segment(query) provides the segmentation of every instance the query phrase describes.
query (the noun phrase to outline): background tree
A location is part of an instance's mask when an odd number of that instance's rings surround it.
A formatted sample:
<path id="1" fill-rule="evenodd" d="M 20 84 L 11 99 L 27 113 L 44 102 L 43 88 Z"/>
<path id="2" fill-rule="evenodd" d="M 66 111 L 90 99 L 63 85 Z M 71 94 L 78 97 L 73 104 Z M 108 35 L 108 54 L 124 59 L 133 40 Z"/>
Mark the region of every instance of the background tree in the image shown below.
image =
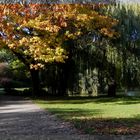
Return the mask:
<path id="1" fill-rule="evenodd" d="M 139 60 L 140 52 L 139 54 L 140 35 L 139 20 L 140 22 L 139 9 L 140 5 L 138 4 L 130 4 L 126 3 L 128 4 L 119 4 L 112 6 L 108 6 L 105 9 L 104 13 L 105 13 L 109 16 L 116 18 L 119 20 L 118 29 L 120 33 L 121 36 L 114 46 L 114 50 L 117 50 L 111 53 L 115 54 L 114 55 L 114 59 L 115 59 L 114 63 L 117 70 L 117 76 L 115 77 L 118 77 L 117 83 L 119 84 L 121 88 L 125 88 L 129 90 L 140 87 L 139 86 Z"/>
<path id="2" fill-rule="evenodd" d="M 14 54 L 10 51 L 6 49 L 2 48 L 0 51 L 0 61 L 1 69 L 0 73 L 1 73 L 0 75 L 1 79 L 4 78 L 8 78 L 9 80 L 9 84 L 11 88 L 26 87 L 30 87 L 31 85 L 30 79 L 30 75 L 25 66 L 22 62 L 18 60 Z"/>

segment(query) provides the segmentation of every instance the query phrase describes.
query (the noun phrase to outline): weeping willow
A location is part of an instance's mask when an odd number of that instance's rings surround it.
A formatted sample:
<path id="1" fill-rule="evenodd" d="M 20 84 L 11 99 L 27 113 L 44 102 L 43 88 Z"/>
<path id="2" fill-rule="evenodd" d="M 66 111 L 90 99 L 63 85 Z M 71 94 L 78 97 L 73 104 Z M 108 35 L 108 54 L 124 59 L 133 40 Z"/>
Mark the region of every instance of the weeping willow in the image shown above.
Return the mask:
<path id="1" fill-rule="evenodd" d="M 139 62 L 140 58 L 140 4 L 136 3 L 118 3 L 120 4 L 113 5 L 109 5 L 102 11 L 105 14 L 118 19 L 119 21 L 118 29 L 121 35 L 120 40 L 118 40 L 118 41 L 115 46 L 114 46 L 117 52 L 113 52 L 116 54 L 118 54 L 118 58 L 117 56 L 115 57 L 116 59 L 115 63 L 114 63 L 119 70 L 120 71 L 117 76 L 118 77 L 120 77 L 120 79 L 118 79 L 122 86 L 129 88 L 139 87 L 140 83 L 140 64 L 139 66 L 140 60 Z"/>

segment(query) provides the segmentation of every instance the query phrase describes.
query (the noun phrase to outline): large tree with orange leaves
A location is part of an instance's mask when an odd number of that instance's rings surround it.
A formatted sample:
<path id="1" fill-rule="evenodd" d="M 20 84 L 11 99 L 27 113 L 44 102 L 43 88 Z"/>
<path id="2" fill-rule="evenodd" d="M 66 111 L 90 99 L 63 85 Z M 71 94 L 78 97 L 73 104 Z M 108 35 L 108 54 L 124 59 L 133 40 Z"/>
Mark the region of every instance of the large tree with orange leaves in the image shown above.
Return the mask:
<path id="1" fill-rule="evenodd" d="M 68 41 L 70 40 L 75 41 L 79 39 L 84 35 L 87 35 L 95 32 L 101 34 L 106 37 L 112 39 L 116 38 L 119 34 L 112 28 L 117 24 L 117 20 L 111 18 L 106 16 L 101 15 L 93 9 L 98 5 L 68 4 L 50 4 L 52 5 L 44 4 L 30 4 L 26 5 L 14 4 L 4 4 L 0 6 L 0 47 L 8 47 L 27 67 L 30 71 L 33 82 L 33 93 L 38 95 L 39 89 L 39 82 L 38 73 L 40 68 L 43 68 L 44 63 L 48 63 L 57 62 L 64 63 L 69 56 Z"/>

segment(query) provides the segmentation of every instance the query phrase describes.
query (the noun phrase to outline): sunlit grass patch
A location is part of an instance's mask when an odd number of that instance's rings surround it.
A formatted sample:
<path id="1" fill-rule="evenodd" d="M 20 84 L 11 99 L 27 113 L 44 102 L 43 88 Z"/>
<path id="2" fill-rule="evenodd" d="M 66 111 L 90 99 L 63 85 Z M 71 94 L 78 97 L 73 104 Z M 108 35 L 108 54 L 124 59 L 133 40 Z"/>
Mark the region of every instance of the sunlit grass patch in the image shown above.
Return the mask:
<path id="1" fill-rule="evenodd" d="M 72 122 L 75 126 L 76 127 L 86 133 L 95 134 L 93 133 L 100 134 L 140 134 L 140 98 L 136 97 L 124 97 L 120 98 L 84 98 L 75 98 L 59 99 L 39 100 L 34 101 L 37 103 L 43 108 L 55 114 L 59 117 L 67 121 L 68 121 Z"/>

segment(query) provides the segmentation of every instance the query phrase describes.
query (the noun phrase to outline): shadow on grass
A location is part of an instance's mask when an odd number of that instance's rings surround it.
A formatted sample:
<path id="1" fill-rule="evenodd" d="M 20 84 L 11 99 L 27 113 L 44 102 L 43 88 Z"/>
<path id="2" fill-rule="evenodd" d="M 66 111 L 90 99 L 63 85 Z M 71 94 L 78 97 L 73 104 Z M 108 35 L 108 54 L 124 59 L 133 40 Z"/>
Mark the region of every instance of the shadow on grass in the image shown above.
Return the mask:
<path id="1" fill-rule="evenodd" d="M 140 104 L 140 97 L 134 97 L 119 96 L 115 97 L 114 98 L 112 97 L 75 97 L 59 98 L 48 98 L 42 102 L 40 103 L 45 104 L 79 104 L 92 103 L 96 103 L 100 104 L 105 103 L 110 103 L 122 105 L 136 104 Z"/>
<path id="2" fill-rule="evenodd" d="M 126 96 L 121 97 L 117 96 L 119 97 L 109 98 L 99 98 L 94 100 L 95 103 L 112 103 L 122 105 L 136 104 L 140 104 L 140 97 L 124 97 Z"/>
<path id="3" fill-rule="evenodd" d="M 69 121 L 74 124 L 75 127 L 79 129 L 84 133 L 87 134 L 106 135 L 110 134 L 120 135 L 139 135 L 140 133 L 140 114 L 132 116 L 132 118 L 102 118 L 98 116 L 102 114 L 102 110 L 98 109 L 93 110 L 91 109 L 87 109 L 89 110 L 75 108 L 70 109 L 56 108 L 52 108 L 48 110 L 53 113 L 59 117 L 66 120 L 67 121 Z"/>
<path id="4" fill-rule="evenodd" d="M 84 119 L 73 119 L 72 122 L 76 128 L 77 128 L 81 130 L 85 133 L 88 134 L 105 135 L 109 134 L 122 135 L 139 135 L 140 133 L 140 116 L 136 116 L 138 117 L 130 118 L 100 118 Z"/>
<path id="5" fill-rule="evenodd" d="M 61 118 L 71 120 L 73 118 L 80 118 L 84 116 L 85 117 L 93 116 L 94 117 L 98 115 L 101 115 L 102 114 L 102 110 L 100 109 L 92 109 L 94 110 L 90 109 L 85 109 L 73 108 L 69 109 L 57 108 L 51 108 L 48 110 L 52 113 L 56 113 L 54 114 Z"/>

